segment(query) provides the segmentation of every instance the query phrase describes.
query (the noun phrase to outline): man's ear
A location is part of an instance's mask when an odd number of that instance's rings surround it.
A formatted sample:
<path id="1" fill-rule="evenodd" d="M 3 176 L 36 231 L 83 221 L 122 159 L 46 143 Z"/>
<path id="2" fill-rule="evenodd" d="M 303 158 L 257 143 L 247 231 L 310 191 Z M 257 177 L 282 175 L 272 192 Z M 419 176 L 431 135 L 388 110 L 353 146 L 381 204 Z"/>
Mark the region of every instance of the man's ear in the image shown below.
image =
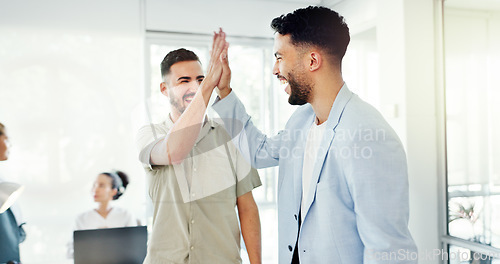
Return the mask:
<path id="1" fill-rule="evenodd" d="M 323 61 L 323 59 L 322 55 L 318 52 L 313 50 L 314 51 L 309 52 L 308 61 L 309 59 L 309 71 L 313 72 L 314 71 L 318 70 L 322 65 Z"/>
<path id="2" fill-rule="evenodd" d="M 161 82 L 160 85 L 160 90 L 162 94 L 168 97 L 168 93 L 167 88 L 165 80 L 164 82 Z"/>

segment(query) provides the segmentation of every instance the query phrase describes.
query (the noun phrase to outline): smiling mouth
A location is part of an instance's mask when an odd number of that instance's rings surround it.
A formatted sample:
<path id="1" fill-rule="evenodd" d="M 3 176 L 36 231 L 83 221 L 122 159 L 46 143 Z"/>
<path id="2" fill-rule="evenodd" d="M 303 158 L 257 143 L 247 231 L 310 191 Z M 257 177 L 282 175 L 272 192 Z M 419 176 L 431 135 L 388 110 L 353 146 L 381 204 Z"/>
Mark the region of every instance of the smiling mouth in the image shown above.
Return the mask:
<path id="1" fill-rule="evenodd" d="M 189 93 L 191 94 L 185 94 L 187 95 L 183 96 L 183 98 L 186 102 L 190 103 L 193 99 L 195 95 L 194 93 Z"/>
<path id="2" fill-rule="evenodd" d="M 280 75 L 277 76 L 277 77 L 281 84 L 285 85 L 289 83 L 288 82 L 286 78 Z"/>

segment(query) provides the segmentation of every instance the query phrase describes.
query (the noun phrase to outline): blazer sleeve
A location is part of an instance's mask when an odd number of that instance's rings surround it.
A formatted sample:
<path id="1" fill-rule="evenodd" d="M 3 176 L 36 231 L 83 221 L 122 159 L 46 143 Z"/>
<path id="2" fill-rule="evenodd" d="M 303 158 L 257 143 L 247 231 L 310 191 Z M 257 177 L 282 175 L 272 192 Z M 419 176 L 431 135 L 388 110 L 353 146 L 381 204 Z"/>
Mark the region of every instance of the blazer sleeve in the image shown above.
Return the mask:
<path id="1" fill-rule="evenodd" d="M 279 161 L 279 152 L 281 145 L 282 132 L 272 137 L 268 137 L 257 128 L 253 123 L 244 106 L 233 90 L 228 96 L 223 99 L 217 98 L 212 108 L 218 113 L 221 118 L 225 128 L 231 137 L 233 142 L 245 159 L 255 168 L 264 168 L 278 165 Z"/>

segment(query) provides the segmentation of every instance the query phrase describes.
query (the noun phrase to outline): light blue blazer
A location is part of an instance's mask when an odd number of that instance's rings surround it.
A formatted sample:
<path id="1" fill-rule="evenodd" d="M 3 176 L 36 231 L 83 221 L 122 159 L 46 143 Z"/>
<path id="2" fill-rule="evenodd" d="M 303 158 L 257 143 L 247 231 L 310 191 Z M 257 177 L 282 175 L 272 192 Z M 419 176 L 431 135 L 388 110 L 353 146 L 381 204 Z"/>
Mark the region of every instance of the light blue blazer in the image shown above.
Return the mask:
<path id="1" fill-rule="evenodd" d="M 256 169 L 279 165 L 278 191 L 279 264 L 291 263 L 298 235 L 298 250 L 300 263 L 307 264 L 333 263 L 338 264 L 385 263 L 417 263 L 417 249 L 408 229 L 409 205 L 407 166 L 405 152 L 397 135 L 377 110 L 354 94 L 344 84 L 335 100 L 327 121 L 324 135 L 315 162 L 308 195 L 304 197 L 305 215 L 300 228 L 298 224 L 299 212 L 301 208 L 303 159 L 306 140 L 308 131 L 315 119 L 315 114 L 310 104 L 299 107 L 290 118 L 284 130 L 272 137 L 267 137 L 254 126 L 242 103 L 232 91 L 225 99 L 216 101 L 213 107 L 222 119 L 235 144 Z"/>

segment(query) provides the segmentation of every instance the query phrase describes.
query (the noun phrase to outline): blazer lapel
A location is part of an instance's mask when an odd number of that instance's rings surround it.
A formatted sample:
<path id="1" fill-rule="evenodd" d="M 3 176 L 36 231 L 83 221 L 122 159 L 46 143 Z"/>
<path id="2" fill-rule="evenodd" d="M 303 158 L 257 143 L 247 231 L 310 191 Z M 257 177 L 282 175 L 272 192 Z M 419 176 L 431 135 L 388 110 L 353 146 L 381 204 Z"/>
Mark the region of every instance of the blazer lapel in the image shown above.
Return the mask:
<path id="1" fill-rule="evenodd" d="M 329 150 L 335 136 L 335 130 L 340 121 L 343 111 L 348 102 L 352 96 L 352 92 L 348 89 L 345 83 L 339 92 L 335 100 L 329 115 L 326 125 L 322 141 L 316 157 L 311 180 L 311 184 L 309 186 L 308 196 L 303 199 L 306 199 L 304 204 L 305 208 L 304 213 L 305 211 L 304 222 L 308 212 L 313 202 L 315 197 L 317 184 L 320 177 L 320 174 L 324 166 L 326 156 Z M 302 175 L 302 171 L 300 174 Z"/>

